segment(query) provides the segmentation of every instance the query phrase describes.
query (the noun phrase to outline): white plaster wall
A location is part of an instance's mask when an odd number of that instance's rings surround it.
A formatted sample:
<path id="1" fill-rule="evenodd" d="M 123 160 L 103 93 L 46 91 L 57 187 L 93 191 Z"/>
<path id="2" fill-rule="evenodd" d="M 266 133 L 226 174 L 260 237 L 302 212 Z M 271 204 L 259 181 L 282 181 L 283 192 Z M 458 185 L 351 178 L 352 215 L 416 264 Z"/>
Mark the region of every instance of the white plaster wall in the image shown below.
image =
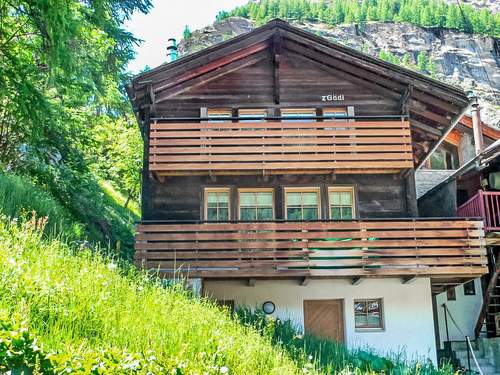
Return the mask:
<path id="1" fill-rule="evenodd" d="M 311 280 L 303 287 L 293 280 L 257 280 L 255 286 L 248 286 L 244 281 L 214 281 L 204 280 L 203 286 L 205 294 L 217 299 L 234 300 L 236 306 L 241 305 L 261 308 L 263 302 L 269 300 L 275 302 L 276 310 L 274 315 L 283 319 L 292 319 L 303 329 L 303 299 L 344 299 L 344 320 L 346 344 L 351 347 L 369 347 L 381 354 L 392 354 L 404 352 L 408 359 L 420 359 L 424 357 L 436 362 L 436 344 L 433 319 L 430 278 L 419 278 L 408 284 L 402 284 L 399 279 L 364 279 L 357 285 L 351 285 L 350 280 L 339 279 L 327 280 Z M 354 327 L 354 299 L 383 298 L 384 327 L 383 331 L 356 331 Z"/>
<path id="2" fill-rule="evenodd" d="M 448 301 L 446 293 L 442 293 L 436 296 L 436 301 L 438 316 L 439 332 L 440 344 L 443 348 L 443 341 L 446 341 L 446 333 L 443 304 L 446 303 L 448 310 L 460 329 L 457 328 L 450 317 L 448 317 L 448 329 L 450 340 L 453 341 L 465 340 L 465 335 L 474 338 L 474 329 L 482 304 L 483 297 L 480 279 L 475 279 L 475 295 L 464 295 L 464 289 L 462 284 L 455 288 L 456 296 L 456 301 Z"/>

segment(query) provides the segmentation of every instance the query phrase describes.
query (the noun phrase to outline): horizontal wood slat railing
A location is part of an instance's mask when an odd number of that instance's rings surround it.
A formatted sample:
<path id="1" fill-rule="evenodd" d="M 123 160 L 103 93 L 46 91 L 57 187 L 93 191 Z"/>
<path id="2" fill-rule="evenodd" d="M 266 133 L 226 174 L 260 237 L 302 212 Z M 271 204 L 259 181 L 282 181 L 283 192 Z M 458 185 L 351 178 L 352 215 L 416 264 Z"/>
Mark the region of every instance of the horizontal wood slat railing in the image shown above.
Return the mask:
<path id="1" fill-rule="evenodd" d="M 149 170 L 160 175 L 222 174 L 233 173 L 239 174 L 267 173 L 323 173 L 353 171 L 358 173 L 395 172 L 413 167 L 413 159 L 409 121 L 347 121 L 329 120 L 321 122 L 253 122 L 173 123 L 157 122 L 150 125 Z"/>
<path id="2" fill-rule="evenodd" d="M 463 217 L 480 217 L 484 219 L 485 223 L 485 231 L 500 231 L 500 192 L 487 191 L 479 190 L 478 193 L 471 198 L 466 202 L 457 208 L 457 215 Z"/>
<path id="3" fill-rule="evenodd" d="M 467 220 L 447 220 L 439 221 L 401 220 L 391 221 L 293 222 L 183 223 L 168 224 L 156 223 L 142 223 L 137 226 L 135 259 L 138 266 L 158 270 L 163 273 L 188 272 L 191 276 L 212 277 L 268 277 L 291 276 L 343 277 L 358 276 L 403 276 L 407 275 L 432 276 L 467 276 L 477 277 L 487 272 L 487 261 L 481 221 Z"/>

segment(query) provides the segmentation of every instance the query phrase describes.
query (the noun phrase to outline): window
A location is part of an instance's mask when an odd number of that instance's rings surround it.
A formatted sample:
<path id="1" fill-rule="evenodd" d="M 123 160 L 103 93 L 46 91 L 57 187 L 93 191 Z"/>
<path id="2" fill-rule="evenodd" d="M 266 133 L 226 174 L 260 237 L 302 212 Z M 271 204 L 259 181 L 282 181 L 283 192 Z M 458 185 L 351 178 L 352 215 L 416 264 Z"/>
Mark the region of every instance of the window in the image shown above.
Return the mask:
<path id="1" fill-rule="evenodd" d="M 205 191 L 205 217 L 207 221 L 228 221 L 230 218 L 230 207 L 229 200 L 230 192 L 228 188 L 214 189 L 216 188 L 206 188 Z"/>
<path id="2" fill-rule="evenodd" d="M 458 152 L 457 147 L 450 144 L 443 144 L 430 156 L 430 168 L 437 170 L 450 170 L 457 169 L 459 165 Z"/>
<path id="3" fill-rule="evenodd" d="M 225 122 L 229 122 L 231 121 L 226 119 L 232 117 L 232 113 L 231 109 L 208 109 L 207 114 L 208 119 L 209 117 L 209 122 L 214 123 Z"/>
<path id="4" fill-rule="evenodd" d="M 348 116 L 348 112 L 346 107 L 337 107 L 335 108 L 327 108 L 323 109 L 323 116 L 331 116 L 335 118 L 339 118 L 346 117 Z M 346 121 L 341 119 L 340 119 L 339 121 Z"/>
<path id="5" fill-rule="evenodd" d="M 355 325 L 355 329 L 383 329 L 382 306 L 382 299 L 365 299 L 361 300 L 354 300 Z"/>
<path id="6" fill-rule="evenodd" d="M 320 207 L 319 203 L 320 201 L 319 188 L 285 188 L 285 198 L 286 220 L 318 220 L 320 217 Z"/>
<path id="7" fill-rule="evenodd" d="M 352 220 L 355 216 L 354 193 L 354 187 L 328 187 L 329 196 L 330 218 L 332 220 Z"/>
<path id="8" fill-rule="evenodd" d="M 248 221 L 255 220 L 271 220 L 274 218 L 273 197 L 273 189 L 256 189 L 252 190 L 248 189 L 241 189 L 238 191 L 239 195 L 239 219 Z"/>
<path id="9" fill-rule="evenodd" d="M 267 111 L 264 109 L 239 109 L 238 113 L 240 118 L 239 122 L 257 122 L 264 121 L 259 119 L 264 119 L 267 115 Z M 250 120 L 246 120 L 243 118 L 260 118 L 257 120 L 254 119 Z"/>
<path id="10" fill-rule="evenodd" d="M 450 288 L 446 290 L 447 296 L 447 300 L 450 301 L 455 301 L 456 299 L 456 293 L 455 288 Z"/>
<path id="11" fill-rule="evenodd" d="M 463 285 L 464 291 L 464 295 L 474 295 L 476 294 L 475 287 L 475 282 L 476 281 L 472 280 Z"/>
<path id="12" fill-rule="evenodd" d="M 301 117 L 307 117 L 316 116 L 316 110 L 315 108 L 311 108 L 293 109 L 287 108 L 289 109 L 281 109 L 281 116 L 285 118 L 283 119 L 281 120 L 284 122 L 313 122 L 316 120 L 312 119 L 301 119 Z M 285 119 L 288 117 L 292 118 L 290 119 Z M 292 119 L 294 117 L 300 117 L 298 118 Z"/>

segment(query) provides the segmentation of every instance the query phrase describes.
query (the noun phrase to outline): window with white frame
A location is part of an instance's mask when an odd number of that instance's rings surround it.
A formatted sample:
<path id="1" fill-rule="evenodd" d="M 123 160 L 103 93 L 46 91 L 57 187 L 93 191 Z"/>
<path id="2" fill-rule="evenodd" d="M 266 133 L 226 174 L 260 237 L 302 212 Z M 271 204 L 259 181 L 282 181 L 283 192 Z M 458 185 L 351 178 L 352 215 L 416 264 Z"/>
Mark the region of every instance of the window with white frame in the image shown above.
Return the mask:
<path id="1" fill-rule="evenodd" d="M 354 187 L 329 187 L 328 190 L 329 198 L 330 220 L 352 220 L 355 216 L 355 206 Z"/>
<path id="2" fill-rule="evenodd" d="M 274 198 L 273 189 L 238 189 L 239 215 L 240 220 L 251 221 L 257 220 L 261 221 L 272 220 L 274 217 Z"/>
<path id="3" fill-rule="evenodd" d="M 208 221 L 226 221 L 230 220 L 230 188 L 206 188 L 204 196 L 205 208 L 205 219 Z"/>
<path id="4" fill-rule="evenodd" d="M 300 220 L 298 221 L 316 220 L 320 219 L 320 188 L 285 188 L 285 212 L 287 220 Z"/>
<path id="5" fill-rule="evenodd" d="M 358 329 L 384 329 L 383 316 L 383 309 L 382 302 L 383 302 L 381 298 L 374 299 L 358 299 L 354 300 L 355 328 Z"/>

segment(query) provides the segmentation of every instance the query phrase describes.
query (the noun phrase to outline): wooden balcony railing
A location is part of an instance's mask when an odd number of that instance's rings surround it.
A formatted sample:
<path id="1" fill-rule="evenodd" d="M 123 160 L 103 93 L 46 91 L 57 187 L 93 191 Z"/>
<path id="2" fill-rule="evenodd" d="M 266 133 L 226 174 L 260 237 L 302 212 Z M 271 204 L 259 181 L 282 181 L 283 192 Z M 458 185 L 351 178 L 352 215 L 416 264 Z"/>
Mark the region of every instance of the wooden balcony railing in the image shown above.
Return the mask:
<path id="1" fill-rule="evenodd" d="M 484 227 L 485 231 L 500 231 L 500 192 L 495 192 L 479 190 L 478 193 L 471 198 L 466 202 L 457 208 L 457 215 L 463 217 L 480 217 L 484 219 L 485 225 Z"/>
<path id="2" fill-rule="evenodd" d="M 158 121 L 150 125 L 149 170 L 161 176 L 176 175 L 239 174 L 327 173 L 393 173 L 413 167 L 413 159 L 409 121 L 337 121 L 327 120 L 322 122 L 255 122 L 175 123 Z"/>
<path id="3" fill-rule="evenodd" d="M 302 276 L 321 277 L 404 276 L 477 277 L 487 272 L 487 261 L 481 221 L 453 219 L 425 220 L 398 219 L 398 220 L 327 222 L 181 223 L 170 224 L 154 223 L 143 223 L 137 226 L 135 259 L 139 266 L 169 274 L 186 271 L 190 276 L 209 277 L 291 277 Z"/>

